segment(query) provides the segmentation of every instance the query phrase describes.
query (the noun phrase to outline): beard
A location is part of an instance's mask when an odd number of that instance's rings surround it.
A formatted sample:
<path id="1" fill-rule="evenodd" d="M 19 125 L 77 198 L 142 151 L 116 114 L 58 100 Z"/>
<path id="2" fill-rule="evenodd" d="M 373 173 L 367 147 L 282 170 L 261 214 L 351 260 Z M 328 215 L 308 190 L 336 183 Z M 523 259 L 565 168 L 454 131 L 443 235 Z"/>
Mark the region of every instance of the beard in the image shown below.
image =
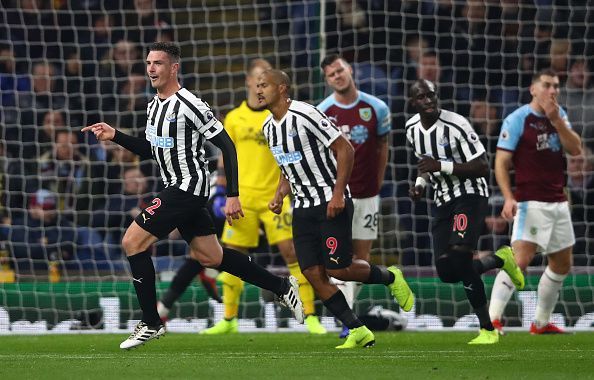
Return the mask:
<path id="1" fill-rule="evenodd" d="M 344 87 L 339 89 L 334 89 L 335 92 L 341 95 L 344 95 L 348 93 L 350 89 L 350 83 L 346 83 Z"/>

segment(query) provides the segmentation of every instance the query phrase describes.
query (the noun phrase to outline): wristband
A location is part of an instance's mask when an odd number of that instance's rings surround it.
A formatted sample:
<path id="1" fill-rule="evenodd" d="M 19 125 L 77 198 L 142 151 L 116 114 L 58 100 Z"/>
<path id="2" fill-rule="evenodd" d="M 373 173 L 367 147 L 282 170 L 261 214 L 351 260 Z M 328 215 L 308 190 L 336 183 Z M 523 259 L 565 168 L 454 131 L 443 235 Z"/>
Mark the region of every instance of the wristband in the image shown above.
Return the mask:
<path id="1" fill-rule="evenodd" d="M 443 173 L 450 175 L 453 173 L 454 165 L 454 163 L 449 161 L 440 161 L 441 167 L 440 171 Z"/>
<path id="2" fill-rule="evenodd" d="M 415 187 L 420 186 L 424 188 L 426 187 L 426 180 L 422 177 L 417 177 L 415 183 Z"/>

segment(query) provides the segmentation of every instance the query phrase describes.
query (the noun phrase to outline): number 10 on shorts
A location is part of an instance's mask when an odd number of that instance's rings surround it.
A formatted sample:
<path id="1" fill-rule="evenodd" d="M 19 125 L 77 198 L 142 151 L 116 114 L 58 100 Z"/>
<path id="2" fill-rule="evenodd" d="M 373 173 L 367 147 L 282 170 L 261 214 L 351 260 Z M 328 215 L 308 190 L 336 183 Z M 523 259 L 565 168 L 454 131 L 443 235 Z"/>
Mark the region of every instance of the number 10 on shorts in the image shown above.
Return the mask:
<path id="1" fill-rule="evenodd" d="M 464 232 L 466 229 L 468 225 L 468 220 L 466 214 L 455 214 L 454 217 L 453 227 L 452 231 Z"/>

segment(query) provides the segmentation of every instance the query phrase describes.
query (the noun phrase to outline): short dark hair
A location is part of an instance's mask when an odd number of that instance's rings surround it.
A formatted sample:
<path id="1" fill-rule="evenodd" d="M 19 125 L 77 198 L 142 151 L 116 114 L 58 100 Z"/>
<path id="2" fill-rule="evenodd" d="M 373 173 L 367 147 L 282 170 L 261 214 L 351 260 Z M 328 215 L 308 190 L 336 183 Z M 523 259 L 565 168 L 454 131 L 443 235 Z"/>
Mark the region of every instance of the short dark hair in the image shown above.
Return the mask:
<path id="1" fill-rule="evenodd" d="M 276 69 L 268 69 L 262 73 L 268 75 L 272 78 L 272 82 L 276 84 L 277 85 L 285 85 L 287 88 L 287 94 L 288 96 L 291 90 L 291 80 L 289 75 L 284 71 Z"/>
<path id="2" fill-rule="evenodd" d="M 411 86 L 410 87 L 409 94 L 409 98 L 413 98 L 415 97 L 419 87 L 423 86 L 432 87 L 433 87 L 436 97 L 439 98 L 439 94 L 438 93 L 439 91 L 435 83 L 432 82 L 428 80 L 420 78 L 420 79 L 415 80 Z"/>
<path id="3" fill-rule="evenodd" d="M 344 58 L 338 54 L 331 54 L 329 55 L 328 55 L 321 61 L 320 66 L 322 71 L 324 71 L 325 68 L 333 63 L 338 60 L 343 60 L 344 62 Z"/>
<path id="4" fill-rule="evenodd" d="M 539 81 L 542 76 L 545 76 L 558 77 L 558 74 L 554 69 L 550 68 L 544 68 L 535 73 L 532 78 L 532 83 L 535 83 Z"/>
<path id="5" fill-rule="evenodd" d="M 171 57 L 174 62 L 179 62 L 181 55 L 181 51 L 180 47 L 176 44 L 172 42 L 166 41 L 162 41 L 158 42 L 155 42 L 149 46 L 149 51 L 162 51 L 166 53 Z"/>

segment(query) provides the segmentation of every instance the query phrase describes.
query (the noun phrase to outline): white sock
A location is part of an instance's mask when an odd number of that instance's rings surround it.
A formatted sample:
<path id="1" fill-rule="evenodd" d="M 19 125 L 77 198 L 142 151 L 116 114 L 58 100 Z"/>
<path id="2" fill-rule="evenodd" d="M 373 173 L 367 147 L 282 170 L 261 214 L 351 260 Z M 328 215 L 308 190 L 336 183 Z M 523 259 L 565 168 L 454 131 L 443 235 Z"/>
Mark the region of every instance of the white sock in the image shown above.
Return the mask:
<path id="1" fill-rule="evenodd" d="M 355 302 L 357 299 L 363 284 L 359 282 L 352 282 L 353 284 L 353 298 Z"/>
<path id="2" fill-rule="evenodd" d="M 500 270 L 497 275 L 492 290 L 489 308 L 489 313 L 491 320 L 501 319 L 506 306 L 515 290 L 515 287 L 509 276 L 502 270 Z"/>
<path id="3" fill-rule="evenodd" d="M 165 307 L 163 303 L 160 301 L 158 301 L 157 304 L 157 311 L 160 317 L 163 318 L 167 318 L 169 314 L 170 310 L 169 308 Z"/>
<path id="4" fill-rule="evenodd" d="M 547 266 L 543 274 L 540 279 L 537 292 L 537 301 L 535 317 L 535 322 L 538 328 L 546 326 L 549 322 L 553 310 L 558 300 L 560 289 L 562 288 L 564 279 L 567 277 L 567 274 L 559 274 L 555 273 Z"/>
<path id="5" fill-rule="evenodd" d="M 350 308 L 354 311 L 354 304 L 357 297 L 357 295 L 359 291 L 359 282 L 349 281 L 345 283 L 345 289 L 346 287 L 345 298 L 346 298 Z"/>
<path id="6" fill-rule="evenodd" d="M 361 285 L 360 283 L 351 281 L 345 281 L 339 280 L 335 278 L 331 278 L 331 282 L 336 285 L 343 294 L 350 308 L 353 309 L 354 303 L 360 289 Z"/>
<path id="7" fill-rule="evenodd" d="M 349 281 L 337 284 L 337 285 L 341 291 L 342 291 L 347 302 L 350 308 L 353 309 L 354 301 L 354 297 L 353 290 L 354 292 L 353 282 Z"/>

